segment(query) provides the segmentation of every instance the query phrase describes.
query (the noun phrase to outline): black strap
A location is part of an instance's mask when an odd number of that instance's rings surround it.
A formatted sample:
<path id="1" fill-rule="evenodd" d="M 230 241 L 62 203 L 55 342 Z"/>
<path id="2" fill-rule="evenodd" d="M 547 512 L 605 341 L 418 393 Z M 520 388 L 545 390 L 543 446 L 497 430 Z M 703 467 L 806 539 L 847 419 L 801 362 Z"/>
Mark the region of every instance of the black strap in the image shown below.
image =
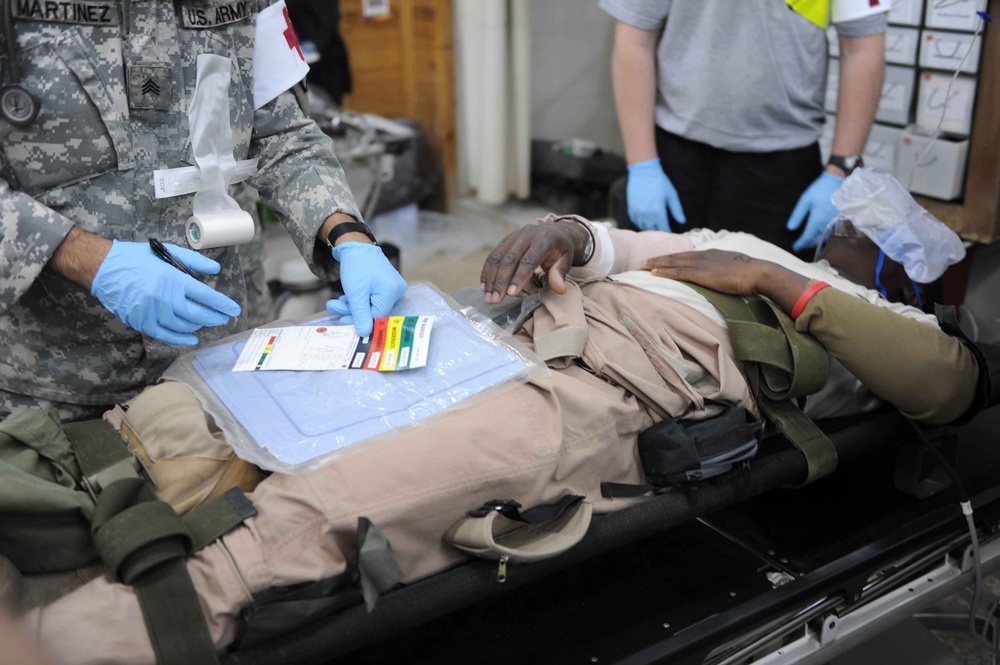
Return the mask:
<path id="1" fill-rule="evenodd" d="M 603 498 L 635 498 L 657 490 L 657 488 L 647 484 L 634 484 L 607 482 L 602 482 L 600 486 Z"/>
<path id="2" fill-rule="evenodd" d="M 574 495 L 565 495 L 557 502 L 550 504 L 543 504 L 524 511 L 520 511 L 521 504 L 511 499 L 495 500 L 487 501 L 479 508 L 469 511 L 468 515 L 472 517 L 483 517 L 494 511 L 499 512 L 508 519 L 532 525 L 538 525 L 547 523 L 558 518 L 568 509 L 583 500 L 584 496 Z"/>

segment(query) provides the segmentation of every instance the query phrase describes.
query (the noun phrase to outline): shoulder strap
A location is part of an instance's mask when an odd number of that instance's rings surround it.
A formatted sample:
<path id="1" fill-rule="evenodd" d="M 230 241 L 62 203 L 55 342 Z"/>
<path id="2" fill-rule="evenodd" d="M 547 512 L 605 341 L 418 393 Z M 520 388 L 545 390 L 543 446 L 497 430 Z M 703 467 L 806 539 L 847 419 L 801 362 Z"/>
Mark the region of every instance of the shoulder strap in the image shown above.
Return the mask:
<path id="1" fill-rule="evenodd" d="M 827 436 L 791 401 L 815 392 L 823 387 L 828 379 L 829 361 L 826 351 L 814 338 L 796 330 L 790 317 L 767 300 L 757 298 L 748 303 L 740 297 L 720 293 L 686 281 L 689 286 L 709 300 L 726 318 L 736 359 L 747 364 L 747 380 L 762 411 L 806 458 L 808 471 L 804 485 L 831 473 L 837 466 L 837 451 Z"/>

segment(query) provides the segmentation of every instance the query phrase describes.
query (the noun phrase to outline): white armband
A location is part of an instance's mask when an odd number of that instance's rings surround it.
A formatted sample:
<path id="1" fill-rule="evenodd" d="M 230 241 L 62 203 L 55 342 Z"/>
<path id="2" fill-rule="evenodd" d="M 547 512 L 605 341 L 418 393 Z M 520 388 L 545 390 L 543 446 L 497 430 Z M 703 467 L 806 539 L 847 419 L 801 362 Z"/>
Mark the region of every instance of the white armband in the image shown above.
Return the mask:
<path id="1" fill-rule="evenodd" d="M 302 80 L 309 70 L 290 20 L 284 0 L 280 0 L 258 13 L 256 20 L 253 61 L 253 86 L 254 110 L 259 109 Z"/>
<path id="2" fill-rule="evenodd" d="M 877 14 L 890 12 L 892 0 L 831 0 L 831 23 L 841 23 L 864 18 Z"/>

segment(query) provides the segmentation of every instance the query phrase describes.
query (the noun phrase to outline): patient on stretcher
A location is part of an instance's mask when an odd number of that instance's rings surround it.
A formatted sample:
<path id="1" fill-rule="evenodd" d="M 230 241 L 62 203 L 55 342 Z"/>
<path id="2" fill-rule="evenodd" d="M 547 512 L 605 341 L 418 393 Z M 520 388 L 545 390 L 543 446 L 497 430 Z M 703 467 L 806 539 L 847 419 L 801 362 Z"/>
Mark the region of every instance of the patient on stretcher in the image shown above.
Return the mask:
<path id="1" fill-rule="evenodd" d="M 516 337 L 546 359 L 552 373 L 447 412 L 401 436 L 382 439 L 321 469 L 301 475 L 272 474 L 249 495 L 259 514 L 191 557 L 187 565 L 215 646 L 222 650 L 236 639 L 240 612 L 257 592 L 337 576 L 357 566 L 358 519 L 367 518 L 387 539 L 405 584 L 458 564 L 465 556 L 441 539 L 446 530 L 470 510 L 499 497 L 511 497 L 527 507 L 552 502 L 570 493 L 592 498 L 595 512 L 616 510 L 643 499 L 602 499 L 600 483 L 643 483 L 636 447 L 638 434 L 668 416 L 697 420 L 717 415 L 724 404 L 757 409 L 720 312 L 685 281 L 725 293 L 768 298 L 793 318 L 795 329 L 816 338 L 832 357 L 831 382 L 809 400 L 808 412 L 815 417 L 861 412 L 886 401 L 914 420 L 930 423 L 955 422 L 981 406 L 980 367 L 964 341 L 942 332 L 935 318 L 909 303 L 929 304 L 930 294 L 868 238 L 844 224 L 826 242 L 815 263 L 805 263 L 774 246 L 745 234 L 696 230 L 683 234 L 610 229 L 573 216 L 553 216 L 511 234 L 490 254 L 480 278 L 486 304 L 495 305 L 510 295 L 523 297 Z M 25 625 L 61 663 L 154 662 L 154 654 L 133 589 L 102 576 L 24 618 Z M 127 421 L 149 408 L 143 394 L 122 418 L 133 430 L 143 425 Z M 198 425 L 211 438 L 207 423 Z"/>

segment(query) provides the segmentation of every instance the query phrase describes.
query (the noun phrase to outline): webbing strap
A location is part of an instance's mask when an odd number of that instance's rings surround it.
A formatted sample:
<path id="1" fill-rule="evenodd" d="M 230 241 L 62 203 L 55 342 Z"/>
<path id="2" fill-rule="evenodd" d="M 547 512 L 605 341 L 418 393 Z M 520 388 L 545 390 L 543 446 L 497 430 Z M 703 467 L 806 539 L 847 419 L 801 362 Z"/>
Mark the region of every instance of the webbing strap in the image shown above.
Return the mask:
<path id="1" fill-rule="evenodd" d="M 157 500 L 150 485 L 139 478 L 126 478 L 115 481 L 101 491 L 98 497 L 92 528 L 95 545 L 115 578 L 133 586 L 142 608 L 144 620 L 159 665 L 214 665 L 218 660 L 197 595 L 185 564 L 192 542 L 190 531 L 169 504 Z"/>
<path id="2" fill-rule="evenodd" d="M 392 554 L 389 542 L 381 530 L 366 517 L 361 516 L 358 520 L 358 568 L 363 596 L 368 612 L 373 611 L 379 596 L 388 591 L 402 580 L 402 572 Z"/>
<path id="3" fill-rule="evenodd" d="M 828 437 L 793 402 L 786 400 L 774 400 L 766 398 L 759 400 L 761 408 L 768 417 L 806 458 L 808 472 L 804 485 L 835 471 L 838 461 L 837 451 Z"/>
<path id="4" fill-rule="evenodd" d="M 257 512 L 239 488 L 234 488 L 197 508 L 182 518 L 165 502 L 158 500 L 151 484 L 135 474 L 108 473 L 130 458 L 127 448 L 111 425 L 103 421 L 88 421 L 66 425 L 66 433 L 72 442 L 84 476 L 101 480 L 92 489 L 97 497 L 92 529 L 94 543 L 114 578 L 133 586 L 141 605 L 144 619 L 159 665 L 215 665 L 219 661 L 196 592 L 184 561 L 190 553 L 203 547 Z"/>
<path id="5" fill-rule="evenodd" d="M 198 551 L 257 513 L 256 509 L 240 488 L 234 487 L 192 510 L 182 518 L 191 535 L 192 541 L 191 551 Z"/>
<path id="6" fill-rule="evenodd" d="M 174 558 L 148 571 L 134 585 L 155 654 L 158 665 L 217 665 L 219 661 L 193 584 L 183 558 Z"/>
<path id="7" fill-rule="evenodd" d="M 95 474 L 119 461 L 129 457 L 128 450 L 117 432 L 111 424 L 103 420 L 91 420 L 74 423 L 64 423 L 63 428 L 73 447 L 79 466 L 84 477 Z"/>
<path id="8" fill-rule="evenodd" d="M 192 539 L 189 529 L 168 503 L 158 501 L 147 483 L 137 478 L 118 480 L 102 491 L 98 497 L 92 529 L 95 545 L 114 579 L 133 585 L 142 574 L 169 559 L 186 556 L 191 550 Z"/>
<path id="9" fill-rule="evenodd" d="M 721 293 L 685 282 L 708 300 L 726 317 L 736 359 L 747 363 L 748 381 L 760 408 L 785 436 L 806 458 L 808 471 L 804 485 L 832 472 L 837 467 L 837 452 L 829 438 L 790 400 L 817 392 L 828 380 L 829 362 L 825 349 L 812 337 L 798 332 L 789 316 L 768 301 L 756 299 L 748 303 L 740 297 Z"/>
<path id="10" fill-rule="evenodd" d="M 636 484 L 618 483 L 606 481 L 600 484 L 601 493 L 604 498 L 632 498 L 641 496 L 651 492 L 658 491 L 658 488 L 648 484 Z"/>

